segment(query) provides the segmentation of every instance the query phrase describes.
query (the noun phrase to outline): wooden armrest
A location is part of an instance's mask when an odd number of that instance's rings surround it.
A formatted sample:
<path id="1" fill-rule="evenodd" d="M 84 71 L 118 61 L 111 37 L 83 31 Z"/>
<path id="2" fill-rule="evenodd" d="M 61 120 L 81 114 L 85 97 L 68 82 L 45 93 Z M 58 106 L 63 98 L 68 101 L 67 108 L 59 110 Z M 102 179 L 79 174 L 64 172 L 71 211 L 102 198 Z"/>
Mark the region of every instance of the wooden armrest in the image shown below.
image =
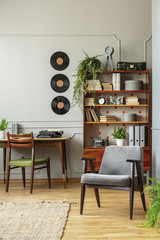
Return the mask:
<path id="1" fill-rule="evenodd" d="M 84 157 L 80 158 L 80 160 L 81 160 L 88 161 L 86 160 L 93 161 L 97 159 L 95 158 L 82 158 Z"/>
<path id="2" fill-rule="evenodd" d="M 127 159 L 126 162 L 137 163 L 141 163 L 141 160 L 129 159 Z"/>

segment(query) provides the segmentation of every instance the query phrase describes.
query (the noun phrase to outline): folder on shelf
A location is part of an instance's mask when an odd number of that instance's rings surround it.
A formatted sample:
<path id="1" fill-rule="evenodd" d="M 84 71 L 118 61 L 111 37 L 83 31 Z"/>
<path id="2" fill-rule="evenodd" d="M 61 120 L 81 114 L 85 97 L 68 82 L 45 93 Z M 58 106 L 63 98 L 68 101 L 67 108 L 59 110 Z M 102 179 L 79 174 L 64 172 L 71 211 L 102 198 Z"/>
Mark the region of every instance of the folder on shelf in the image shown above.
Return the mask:
<path id="1" fill-rule="evenodd" d="M 139 126 L 135 126 L 135 146 L 140 146 L 140 127 Z"/>
<path id="2" fill-rule="evenodd" d="M 129 126 L 129 146 L 134 146 L 135 142 L 135 130 L 134 126 Z"/>
<path id="3" fill-rule="evenodd" d="M 146 143 L 145 142 L 145 126 L 140 126 L 140 146 L 143 147 L 144 147 Z"/>

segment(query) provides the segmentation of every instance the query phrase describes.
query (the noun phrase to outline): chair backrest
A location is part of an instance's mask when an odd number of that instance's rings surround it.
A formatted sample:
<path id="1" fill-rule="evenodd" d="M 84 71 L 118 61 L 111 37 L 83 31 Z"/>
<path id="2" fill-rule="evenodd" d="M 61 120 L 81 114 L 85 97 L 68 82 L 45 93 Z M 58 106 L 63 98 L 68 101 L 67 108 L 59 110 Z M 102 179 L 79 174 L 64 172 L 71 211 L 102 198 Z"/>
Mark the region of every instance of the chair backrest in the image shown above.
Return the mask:
<path id="1" fill-rule="evenodd" d="M 131 164 L 125 161 L 128 159 L 141 160 L 142 162 L 142 149 L 141 147 L 133 146 L 135 147 L 125 146 L 108 146 L 110 147 L 106 147 L 102 160 L 101 166 L 99 172 L 99 174 L 116 175 L 130 175 L 131 169 Z"/>
<path id="2" fill-rule="evenodd" d="M 11 148 L 32 148 L 33 150 L 34 146 L 33 132 L 32 134 L 32 132 L 28 134 L 9 134 L 9 132 L 7 132 L 7 136 L 8 146 L 9 150 Z"/>

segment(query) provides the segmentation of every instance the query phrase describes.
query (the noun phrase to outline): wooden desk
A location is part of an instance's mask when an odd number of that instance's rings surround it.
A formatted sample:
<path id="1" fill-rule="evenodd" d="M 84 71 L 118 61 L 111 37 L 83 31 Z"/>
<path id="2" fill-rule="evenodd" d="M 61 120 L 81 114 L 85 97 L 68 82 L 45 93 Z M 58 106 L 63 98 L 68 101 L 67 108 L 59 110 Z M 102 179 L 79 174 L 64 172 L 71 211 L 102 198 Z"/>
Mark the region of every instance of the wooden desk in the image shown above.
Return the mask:
<path id="1" fill-rule="evenodd" d="M 72 138 L 73 137 L 68 138 L 63 137 L 59 138 L 34 138 L 35 147 L 58 147 L 59 149 L 61 161 L 62 173 L 63 177 L 64 187 L 66 187 L 66 181 L 68 182 L 67 164 L 66 152 L 66 148 L 65 143 L 66 141 Z M 4 182 L 5 184 L 5 180 L 6 164 L 6 148 L 8 148 L 7 141 L 7 139 L 0 139 L 0 148 L 3 148 L 3 159 L 4 177 Z"/>

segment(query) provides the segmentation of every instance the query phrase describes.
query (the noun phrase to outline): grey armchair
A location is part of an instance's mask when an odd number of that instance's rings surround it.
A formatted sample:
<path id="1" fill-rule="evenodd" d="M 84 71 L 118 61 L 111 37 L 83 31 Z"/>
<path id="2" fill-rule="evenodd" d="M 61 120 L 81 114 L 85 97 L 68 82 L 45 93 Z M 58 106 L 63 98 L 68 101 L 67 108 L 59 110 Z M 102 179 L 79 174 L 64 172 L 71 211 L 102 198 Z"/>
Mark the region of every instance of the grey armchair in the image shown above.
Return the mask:
<path id="1" fill-rule="evenodd" d="M 84 161 L 84 173 L 81 178 L 81 195 L 80 210 L 80 214 L 82 214 L 83 210 L 85 194 L 86 187 L 94 188 L 96 198 L 98 207 L 100 207 L 100 201 L 98 189 L 109 189 L 130 190 L 130 220 L 133 216 L 133 212 L 134 190 L 137 184 L 138 185 L 144 210 L 146 212 L 146 207 L 145 198 L 143 190 L 143 179 L 142 174 L 143 170 L 142 153 L 142 148 L 134 146 L 136 147 L 125 146 L 121 147 L 115 146 L 110 146 L 106 148 L 102 160 L 99 172 L 95 173 L 94 163 L 93 162 L 97 159 L 91 158 L 82 158 Z M 91 173 L 87 173 L 87 170 L 88 160 L 90 164 Z"/>

